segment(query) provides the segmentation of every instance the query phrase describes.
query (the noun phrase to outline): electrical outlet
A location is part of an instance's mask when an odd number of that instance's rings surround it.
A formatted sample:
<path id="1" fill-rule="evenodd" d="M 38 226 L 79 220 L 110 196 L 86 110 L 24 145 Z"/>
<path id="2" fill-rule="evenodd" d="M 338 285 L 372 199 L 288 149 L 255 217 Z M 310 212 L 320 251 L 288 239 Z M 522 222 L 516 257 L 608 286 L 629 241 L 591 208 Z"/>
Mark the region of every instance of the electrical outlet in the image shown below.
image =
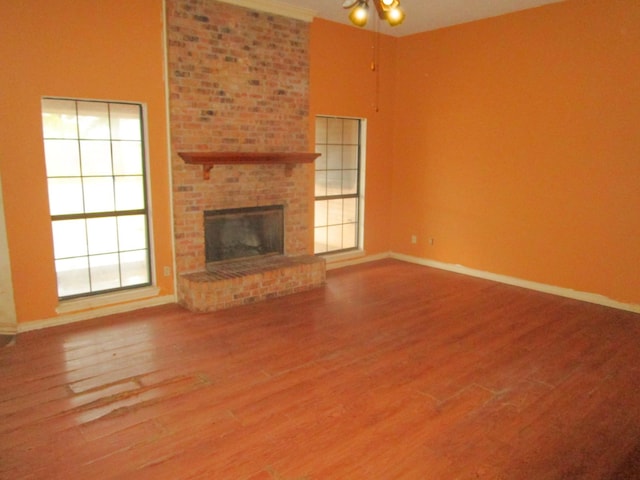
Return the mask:
<path id="1" fill-rule="evenodd" d="M 429 240 L 429 243 L 432 247 L 434 244 L 434 239 L 432 236 Z"/>
<path id="2" fill-rule="evenodd" d="M 170 276 L 171 272 L 171 267 L 167 266 L 164 266 L 163 271 L 164 276 L 166 277 Z"/>
<path id="3" fill-rule="evenodd" d="M 417 242 L 417 237 L 416 235 L 412 235 L 411 238 L 411 242 L 412 244 L 416 244 Z"/>

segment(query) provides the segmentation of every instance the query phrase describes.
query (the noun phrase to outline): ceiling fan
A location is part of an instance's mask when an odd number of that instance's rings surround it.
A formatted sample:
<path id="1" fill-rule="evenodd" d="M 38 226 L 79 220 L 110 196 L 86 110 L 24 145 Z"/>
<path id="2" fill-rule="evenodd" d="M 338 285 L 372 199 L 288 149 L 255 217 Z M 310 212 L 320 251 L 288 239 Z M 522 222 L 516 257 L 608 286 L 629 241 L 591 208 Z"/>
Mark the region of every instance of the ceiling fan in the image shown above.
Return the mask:
<path id="1" fill-rule="evenodd" d="M 391 26 L 396 26 L 402 23 L 405 18 L 405 14 L 403 10 L 400 6 L 400 0 L 372 0 L 380 19 L 386 20 Z M 369 0 L 345 0 L 343 3 L 343 8 L 351 10 L 349 18 L 354 25 L 361 27 L 366 25 L 368 18 Z"/>

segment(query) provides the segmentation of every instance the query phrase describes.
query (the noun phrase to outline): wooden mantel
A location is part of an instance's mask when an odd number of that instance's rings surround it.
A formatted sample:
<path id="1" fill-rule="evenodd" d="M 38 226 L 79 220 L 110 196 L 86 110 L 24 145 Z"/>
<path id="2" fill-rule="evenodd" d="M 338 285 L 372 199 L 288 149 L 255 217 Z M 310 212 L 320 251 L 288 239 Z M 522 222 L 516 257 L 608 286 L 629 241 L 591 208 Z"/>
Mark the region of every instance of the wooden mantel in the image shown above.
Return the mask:
<path id="1" fill-rule="evenodd" d="M 203 179 L 208 180 L 210 177 L 210 171 L 215 164 L 283 164 L 287 165 L 286 175 L 291 175 L 291 170 L 295 164 L 302 163 L 311 163 L 320 155 L 319 153 L 297 152 L 278 152 L 274 153 L 268 152 L 179 152 L 178 155 L 188 164 L 203 166 Z"/>

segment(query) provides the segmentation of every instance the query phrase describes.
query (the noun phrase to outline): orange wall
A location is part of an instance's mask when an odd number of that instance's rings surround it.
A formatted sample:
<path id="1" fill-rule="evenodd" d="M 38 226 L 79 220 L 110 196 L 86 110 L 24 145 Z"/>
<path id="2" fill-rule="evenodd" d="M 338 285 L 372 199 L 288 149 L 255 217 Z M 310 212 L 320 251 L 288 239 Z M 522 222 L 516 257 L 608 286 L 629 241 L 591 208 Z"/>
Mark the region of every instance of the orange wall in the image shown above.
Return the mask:
<path id="1" fill-rule="evenodd" d="M 640 304 L 640 4 L 636 0 L 584 0 L 563 2 L 518 13 L 402 38 L 397 45 L 397 94 L 398 114 L 395 120 L 395 143 L 391 250 L 397 252 L 567 288 L 604 295 L 618 301 Z M 418 245 L 410 245 L 411 234 L 419 235 Z"/>
<path id="2" fill-rule="evenodd" d="M 378 40 L 378 80 L 371 69 L 375 38 L 373 32 L 315 18 L 311 26 L 310 55 L 310 97 L 311 139 L 315 142 L 314 121 L 315 115 L 328 115 L 367 118 L 366 167 L 365 246 L 367 255 L 389 251 L 389 234 L 391 181 L 393 150 L 393 123 L 395 103 L 393 97 L 396 64 L 395 59 L 396 39 L 381 34 Z"/>
<path id="3" fill-rule="evenodd" d="M 163 65 L 163 19 L 162 2 L 155 0 L 118 1 L 24 0 L 17 2 L 4 2 L 0 22 L 2 41 L 0 45 L 2 111 L 0 115 L 0 157 L 8 237 L 18 322 L 54 318 L 57 298 L 47 194 L 40 113 L 40 98 L 47 95 L 142 102 L 147 105 L 154 234 L 156 264 L 172 266 L 166 120 Z M 172 277 L 159 277 L 160 296 L 174 294 Z"/>
<path id="4" fill-rule="evenodd" d="M 400 39 L 380 36 L 379 97 L 376 103 L 376 76 L 370 69 L 374 40 L 373 33 L 317 19 L 311 24 L 311 117 L 321 113 L 368 118 L 366 227 L 365 246 L 368 254 L 393 251 L 603 295 L 623 302 L 640 303 L 640 214 L 640 135 L 636 134 L 640 119 L 640 4 L 635 0 L 584 0 L 567 2 Z M 54 317 L 57 302 L 40 120 L 40 98 L 45 95 L 137 101 L 147 104 L 156 265 L 172 265 L 163 70 L 162 3 L 156 0 L 101 2 L 27 0 L 5 3 L 0 23 L 3 41 L 0 45 L 2 108 L 0 115 L 0 163 L 17 311 L 20 322 Z M 171 277 L 158 277 L 161 296 L 173 293 Z M 418 245 L 410 244 L 410 235 L 418 235 Z"/>

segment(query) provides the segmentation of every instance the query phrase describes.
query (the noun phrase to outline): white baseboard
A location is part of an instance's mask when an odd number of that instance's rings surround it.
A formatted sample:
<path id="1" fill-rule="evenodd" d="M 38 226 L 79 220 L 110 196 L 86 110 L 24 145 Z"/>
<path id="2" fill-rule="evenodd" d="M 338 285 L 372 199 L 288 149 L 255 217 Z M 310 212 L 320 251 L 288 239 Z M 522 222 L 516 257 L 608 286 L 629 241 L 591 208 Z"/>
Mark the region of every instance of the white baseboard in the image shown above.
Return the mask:
<path id="1" fill-rule="evenodd" d="M 492 273 L 474 269 L 460 265 L 445 263 L 391 252 L 390 257 L 404 261 L 484 279 L 546 293 L 568 298 L 636 313 L 640 313 L 640 305 L 636 304 L 630 304 L 617 301 L 602 295 L 579 291 L 521 279 L 504 275 Z"/>
<path id="2" fill-rule="evenodd" d="M 0 336 L 12 336 L 17 334 L 18 332 L 18 326 L 16 325 L 0 325 Z"/>
<path id="3" fill-rule="evenodd" d="M 367 256 L 366 253 L 361 251 L 362 252 L 353 253 L 339 254 L 325 257 L 326 259 L 326 270 L 331 270 L 360 264 L 383 259 L 390 258 L 390 253 L 385 251 L 385 253 Z"/>
<path id="4" fill-rule="evenodd" d="M 153 297 L 132 302 L 91 309 L 75 313 L 63 314 L 53 318 L 20 323 L 18 325 L 18 333 L 74 323 L 104 316 L 121 313 L 125 313 L 130 311 L 173 303 L 177 303 L 175 295 Z"/>
<path id="5" fill-rule="evenodd" d="M 601 295 L 573 290 L 479 270 L 455 264 L 451 264 L 392 252 L 386 252 L 370 256 L 358 255 L 351 257 L 336 258 L 336 260 L 327 262 L 327 270 L 335 269 L 390 258 L 488 280 L 550 294 L 636 313 L 640 313 L 640 305 L 620 302 Z M 64 314 L 54 318 L 21 323 L 18 324 L 17 333 L 73 323 L 104 316 L 167 304 L 176 303 L 176 295 L 167 295 L 168 296 L 155 297 L 132 302 L 88 310 L 76 313 Z M 7 335 L 16 333 L 7 331 Z"/>

